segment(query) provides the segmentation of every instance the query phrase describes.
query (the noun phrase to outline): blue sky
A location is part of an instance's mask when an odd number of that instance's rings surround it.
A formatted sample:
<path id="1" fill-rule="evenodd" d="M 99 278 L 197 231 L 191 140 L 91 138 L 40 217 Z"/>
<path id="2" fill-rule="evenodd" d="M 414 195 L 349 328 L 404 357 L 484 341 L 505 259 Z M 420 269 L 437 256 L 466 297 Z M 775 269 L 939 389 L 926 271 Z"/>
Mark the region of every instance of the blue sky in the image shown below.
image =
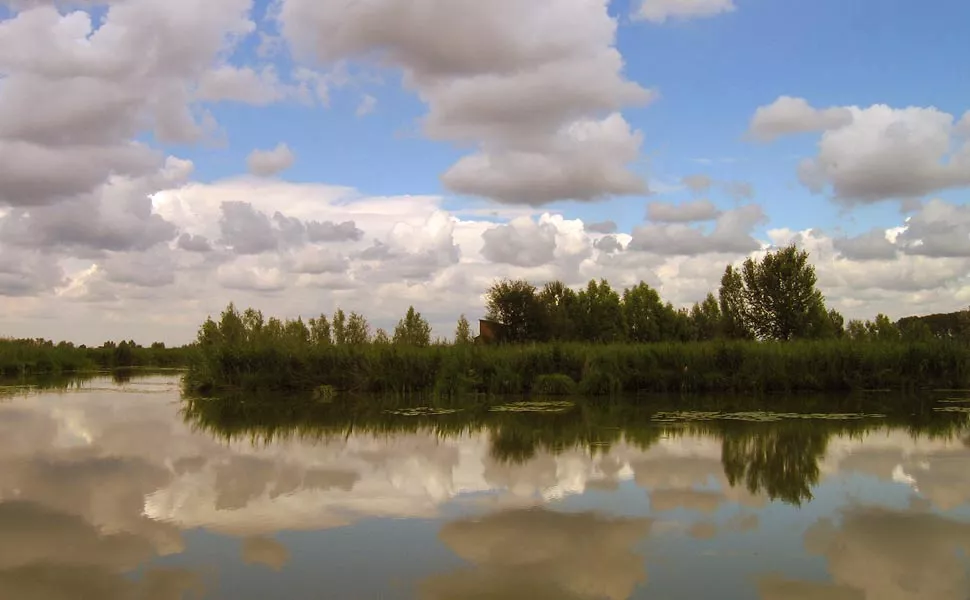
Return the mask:
<path id="1" fill-rule="evenodd" d="M 609 11 L 619 20 L 617 46 L 625 61 L 626 76 L 660 93 L 660 98 L 646 107 L 627 108 L 623 116 L 645 135 L 642 161 L 633 169 L 649 178 L 656 195 L 648 200 L 682 201 L 692 197 L 689 190 L 671 190 L 685 174 L 702 173 L 717 179 L 751 182 L 771 221 L 763 230 L 781 224 L 793 228 L 815 227 L 857 235 L 873 226 L 893 227 L 901 223 L 898 205 L 892 203 L 845 212 L 822 196 L 812 194 L 797 182 L 797 160 L 813 154 L 817 136 L 808 133 L 762 145 L 743 138 L 754 109 L 784 95 L 803 97 L 815 107 L 887 103 L 891 107 L 934 106 L 959 117 L 970 94 L 970 76 L 960 77 L 970 46 L 961 23 L 970 22 L 970 4 L 954 0 L 939 0 L 930 11 L 904 0 L 847 3 L 836 0 L 797 3 L 762 0 L 736 0 L 737 10 L 712 17 L 658 24 L 630 20 L 631 2 L 613 2 Z M 195 162 L 199 179 L 209 181 L 237 174 L 251 148 L 272 146 L 282 138 L 300 157 L 286 175 L 287 180 L 354 186 L 366 195 L 445 194 L 450 208 L 482 202 L 448 193 L 438 176 L 465 153 L 466 148 L 422 138 L 417 129 L 428 108 L 411 92 L 401 88 L 400 73 L 387 68 L 382 82 L 358 82 L 332 92 L 330 110 L 288 103 L 265 107 L 231 103 L 215 106 L 212 111 L 229 136 L 230 147 L 207 150 L 178 147 L 178 151 Z M 556 202 L 548 208 L 588 220 L 613 219 L 624 232 L 643 221 L 647 197 L 629 196 L 592 203 Z M 375 111 L 364 117 L 354 116 L 362 93 L 372 94 L 379 102 Z M 240 65 L 255 57 L 256 38 L 249 39 L 233 57 Z M 935 194 L 951 202 L 964 202 L 966 191 Z M 717 203 L 729 208 L 734 202 L 716 190 L 709 195 Z M 283 71 L 291 66 L 286 58 L 275 61 Z M 265 2 L 259 1 L 254 14 L 264 14 Z"/>
<path id="2" fill-rule="evenodd" d="M 677 307 L 687 307 L 716 289 L 724 268 L 770 246 L 796 242 L 811 253 L 826 301 L 851 319 L 946 312 L 970 305 L 970 80 L 965 65 L 970 4 L 951 0 L 933 3 L 743 0 L 279 0 L 97 0 L 5 3 L 0 16 L 0 333 L 102 342 L 105 337 L 181 343 L 193 336 L 199 322 L 231 302 L 288 318 L 355 309 L 387 329 L 413 304 L 430 319 L 436 335 L 450 336 L 458 315 L 482 313 L 482 293 L 499 277 L 522 277 L 540 285 L 554 278 L 576 287 L 603 277 L 621 289 L 645 280 Z M 618 226 L 615 235 L 588 225 L 609 220 Z"/>

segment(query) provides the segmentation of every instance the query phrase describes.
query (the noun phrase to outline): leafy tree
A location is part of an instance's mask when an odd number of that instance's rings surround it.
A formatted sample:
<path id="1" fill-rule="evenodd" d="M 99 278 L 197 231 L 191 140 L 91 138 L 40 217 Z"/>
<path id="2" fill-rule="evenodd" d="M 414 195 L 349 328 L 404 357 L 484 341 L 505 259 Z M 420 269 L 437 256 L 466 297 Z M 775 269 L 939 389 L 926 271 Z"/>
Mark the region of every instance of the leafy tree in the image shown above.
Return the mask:
<path id="1" fill-rule="evenodd" d="M 719 305 L 721 317 L 721 331 L 724 336 L 730 339 L 754 339 L 754 334 L 748 318 L 746 309 L 743 279 L 739 271 L 728 265 L 722 278 L 719 293 Z"/>
<path id="2" fill-rule="evenodd" d="M 287 320 L 285 324 L 283 333 L 288 344 L 296 346 L 306 346 L 310 340 L 310 331 L 300 316 L 295 320 Z"/>
<path id="3" fill-rule="evenodd" d="M 744 307 L 743 311 L 755 334 L 762 339 L 785 340 L 820 337 L 821 332 L 825 330 L 828 317 L 821 292 L 816 287 L 816 276 L 814 268 L 808 261 L 808 252 L 800 250 L 793 244 L 780 250 L 767 253 L 759 263 L 750 258 L 745 260 L 742 271 Z"/>
<path id="4" fill-rule="evenodd" d="M 545 284 L 538 295 L 544 317 L 544 332 L 548 339 L 562 341 L 574 339 L 576 335 L 576 328 L 575 317 L 578 306 L 576 292 L 567 286 L 562 281 L 556 280 Z"/>
<path id="5" fill-rule="evenodd" d="M 345 333 L 345 343 L 349 345 L 362 345 L 368 343 L 370 336 L 370 326 L 365 317 L 357 312 L 351 312 L 347 319 Z"/>
<path id="6" fill-rule="evenodd" d="M 309 322 L 310 338 L 311 343 L 318 345 L 330 345 L 332 342 L 330 322 L 325 314 L 321 314 L 318 318 L 310 318 Z"/>
<path id="7" fill-rule="evenodd" d="M 897 324 L 902 340 L 909 343 L 915 343 L 929 341 L 935 337 L 930 327 L 925 321 L 917 319 L 907 321 L 901 319 Z"/>
<path id="8" fill-rule="evenodd" d="M 543 311 L 534 286 L 525 280 L 516 280 L 504 279 L 492 285 L 486 292 L 486 318 L 504 323 L 508 342 L 522 342 L 542 339 Z"/>
<path id="9" fill-rule="evenodd" d="M 712 340 L 718 338 L 721 334 L 722 316 L 719 304 L 713 293 L 709 293 L 702 302 L 694 304 L 690 312 L 691 338 L 700 341 Z"/>
<path id="10" fill-rule="evenodd" d="M 393 336 L 393 342 L 399 344 L 403 344 L 421 347 L 426 347 L 430 345 L 431 341 L 431 328 L 429 323 L 422 317 L 420 313 L 416 312 L 413 306 L 409 306 L 407 313 L 398 323 L 395 328 Z"/>
<path id="11" fill-rule="evenodd" d="M 230 346 L 236 346 L 242 343 L 246 337 L 246 328 L 240 315 L 234 304 L 230 303 L 222 313 L 219 328 L 223 341 Z"/>
<path id="12" fill-rule="evenodd" d="M 461 314 L 456 327 L 455 336 L 455 344 L 465 344 L 472 343 L 473 339 L 471 335 L 470 325 L 464 314 Z"/>
<path id="13" fill-rule="evenodd" d="M 382 328 L 378 328 L 375 333 L 373 343 L 379 345 L 387 345 L 391 343 L 391 340 L 386 330 Z"/>
<path id="14" fill-rule="evenodd" d="M 868 331 L 865 322 L 859 319 L 852 319 L 847 323 L 845 330 L 845 336 L 852 340 L 860 341 L 868 339 Z"/>
<path id="15" fill-rule="evenodd" d="M 874 321 L 867 321 L 865 325 L 867 332 L 867 338 L 871 340 L 883 342 L 901 341 L 901 334 L 899 328 L 884 314 L 880 313 L 876 317 Z"/>
<path id="16" fill-rule="evenodd" d="M 623 313 L 627 336 L 631 342 L 655 342 L 674 339 L 678 328 L 677 322 L 678 317 L 672 305 L 663 303 L 657 291 L 644 282 L 640 282 L 637 286 L 624 290 L 622 301 Z"/>
<path id="17" fill-rule="evenodd" d="M 585 341 L 598 342 L 614 342 L 622 340 L 625 334 L 625 328 L 623 312 L 620 296 L 609 284 L 604 278 L 599 281 L 590 280 L 586 288 L 577 294 L 577 302 L 576 321 L 579 337 Z"/>
<path id="18" fill-rule="evenodd" d="M 347 343 L 347 319 L 343 310 L 337 307 L 332 319 L 331 324 L 333 343 L 337 345 L 343 345 Z"/>

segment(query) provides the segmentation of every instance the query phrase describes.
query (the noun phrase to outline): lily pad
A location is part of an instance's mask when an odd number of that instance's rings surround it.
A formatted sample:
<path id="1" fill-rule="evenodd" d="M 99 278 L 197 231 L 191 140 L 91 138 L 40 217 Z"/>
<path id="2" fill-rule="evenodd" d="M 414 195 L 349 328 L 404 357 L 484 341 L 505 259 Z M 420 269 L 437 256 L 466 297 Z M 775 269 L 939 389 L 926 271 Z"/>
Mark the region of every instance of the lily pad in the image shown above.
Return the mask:
<path id="1" fill-rule="evenodd" d="M 563 412 L 573 407 L 574 403 L 567 401 L 523 401 L 494 406 L 489 408 L 489 412 L 541 412 L 554 413 Z"/>
<path id="2" fill-rule="evenodd" d="M 449 414 L 460 412 L 462 409 L 455 409 L 431 407 L 423 406 L 425 407 L 411 407 L 384 411 L 385 413 L 403 416 L 429 416 Z"/>

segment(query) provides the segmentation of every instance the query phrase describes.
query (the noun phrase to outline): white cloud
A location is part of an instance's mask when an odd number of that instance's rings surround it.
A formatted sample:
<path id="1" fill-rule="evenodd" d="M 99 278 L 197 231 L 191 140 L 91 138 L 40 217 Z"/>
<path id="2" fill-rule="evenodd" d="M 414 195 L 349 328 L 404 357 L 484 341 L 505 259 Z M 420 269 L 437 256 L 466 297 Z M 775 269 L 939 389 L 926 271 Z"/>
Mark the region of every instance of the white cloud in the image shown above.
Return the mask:
<path id="1" fill-rule="evenodd" d="M 781 135 L 806 131 L 821 131 L 817 156 L 801 160 L 797 174 L 802 184 L 817 194 L 831 189 L 834 200 L 845 205 L 879 202 L 883 200 L 919 198 L 938 191 L 970 186 L 970 140 L 962 140 L 954 116 L 934 108 L 909 107 L 896 109 L 880 103 L 863 109 L 855 106 L 814 109 L 803 99 L 783 97 L 770 106 L 759 108 L 752 119 L 751 132 L 755 137 L 769 140 Z"/>
<path id="2" fill-rule="evenodd" d="M 721 211 L 710 200 L 701 199 L 680 204 L 665 202 L 649 202 L 647 208 L 647 218 L 652 221 L 659 222 L 675 223 L 703 221 L 712 220 L 721 215 Z"/>
<path id="3" fill-rule="evenodd" d="M 423 130 L 431 138 L 475 143 L 479 151 L 460 160 L 442 176 L 450 190 L 516 203 L 541 204 L 564 198 L 590 200 L 613 194 L 637 193 L 646 189 L 641 179 L 627 168 L 638 156 L 641 137 L 617 114 L 602 120 L 599 115 L 648 102 L 656 95 L 622 77 L 623 60 L 614 47 L 616 24 L 603 1 L 569 0 L 548 6 L 525 0 L 503 0 L 485 3 L 463 0 L 433 6 L 402 0 L 382 0 L 349 6 L 323 4 L 310 0 L 283 0 L 280 7 L 281 30 L 299 58 L 329 64 L 343 60 L 379 59 L 380 63 L 402 69 L 406 85 L 415 90 L 430 110 L 423 121 Z"/>
<path id="4" fill-rule="evenodd" d="M 772 141 L 781 136 L 808 132 L 825 131 L 846 126 L 852 122 L 853 114 L 848 108 L 838 107 L 820 109 L 812 108 L 805 99 L 786 96 L 781 96 L 770 105 L 759 107 L 752 118 L 749 127 L 749 134 L 760 141 Z"/>
<path id="5" fill-rule="evenodd" d="M 664 23 L 668 20 L 704 18 L 735 11 L 737 7 L 732 0 L 643 0 L 634 14 L 634 18 L 655 23 Z"/>
<path id="6" fill-rule="evenodd" d="M 253 175 L 265 177 L 275 175 L 291 167 L 295 161 L 295 156 L 291 149 L 286 144 L 281 142 L 275 147 L 269 150 L 263 150 L 255 149 L 247 156 L 247 166 L 249 170 Z"/>
<path id="7" fill-rule="evenodd" d="M 355 112 L 358 117 L 362 117 L 371 113 L 376 109 L 377 103 L 377 99 L 373 96 L 365 93 L 361 98 Z"/>

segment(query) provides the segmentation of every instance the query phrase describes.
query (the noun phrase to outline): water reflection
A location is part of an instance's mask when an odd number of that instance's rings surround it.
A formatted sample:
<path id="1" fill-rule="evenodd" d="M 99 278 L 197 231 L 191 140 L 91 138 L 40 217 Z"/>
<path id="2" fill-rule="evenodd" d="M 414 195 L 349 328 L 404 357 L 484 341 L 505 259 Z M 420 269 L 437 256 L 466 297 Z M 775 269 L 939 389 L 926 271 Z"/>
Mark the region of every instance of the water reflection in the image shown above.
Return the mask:
<path id="1" fill-rule="evenodd" d="M 780 421 L 658 418 L 658 413 L 696 409 L 702 414 L 764 410 L 766 406 L 722 398 L 687 407 L 684 401 L 586 404 L 556 413 L 495 412 L 484 406 L 434 416 L 408 416 L 399 405 L 375 402 L 282 404 L 271 399 L 179 401 L 176 378 L 135 376 L 122 386 L 104 377 L 78 385 L 14 394 L 0 408 L 0 597 L 138 599 L 305 597 L 372 598 L 594 598 L 705 597 L 713 585 L 724 598 L 966 598 L 970 593 L 966 557 L 970 550 L 970 483 L 967 412 L 933 410 L 948 403 L 861 405 L 838 406 L 838 411 L 885 414 L 872 419 L 786 419 Z M 802 410 L 819 410 L 810 399 L 800 399 Z"/>

